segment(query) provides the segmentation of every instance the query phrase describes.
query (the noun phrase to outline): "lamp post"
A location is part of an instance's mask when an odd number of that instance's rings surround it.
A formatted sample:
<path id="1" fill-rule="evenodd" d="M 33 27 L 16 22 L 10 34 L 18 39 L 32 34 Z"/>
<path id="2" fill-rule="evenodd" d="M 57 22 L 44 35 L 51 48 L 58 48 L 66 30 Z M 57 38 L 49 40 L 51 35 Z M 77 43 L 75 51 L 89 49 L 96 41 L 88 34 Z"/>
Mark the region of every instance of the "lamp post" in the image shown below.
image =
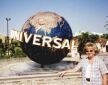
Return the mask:
<path id="1" fill-rule="evenodd" d="M 6 18 L 7 24 L 7 45 L 8 57 L 9 55 L 9 27 L 8 22 L 12 19 L 10 18 Z"/>

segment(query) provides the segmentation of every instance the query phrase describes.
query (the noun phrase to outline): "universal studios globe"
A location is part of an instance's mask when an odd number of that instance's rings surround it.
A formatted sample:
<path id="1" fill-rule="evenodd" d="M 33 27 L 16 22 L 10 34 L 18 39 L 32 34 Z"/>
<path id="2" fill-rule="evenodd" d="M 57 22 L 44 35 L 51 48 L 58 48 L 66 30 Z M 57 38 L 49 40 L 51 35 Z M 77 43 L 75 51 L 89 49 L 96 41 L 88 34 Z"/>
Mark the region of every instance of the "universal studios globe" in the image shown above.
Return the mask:
<path id="1" fill-rule="evenodd" d="M 65 19 L 61 16 L 55 13 L 51 12 L 40 12 L 35 15 L 29 18 L 25 23 L 22 28 L 23 33 L 24 32 L 27 32 L 29 36 L 30 33 L 35 34 L 41 35 L 44 36 L 48 36 L 52 38 L 54 37 L 58 37 L 64 39 L 68 39 L 69 41 L 71 40 L 73 36 L 72 35 L 72 31 L 69 25 Z M 22 42 L 21 45 L 21 46 L 23 50 L 27 55 L 30 59 L 42 65 L 47 65 L 56 63 L 60 62 L 68 53 L 69 51 L 70 50 L 66 48 L 62 49 L 51 48 L 44 46 L 39 46 L 33 45 L 31 41 L 32 41 L 31 39 L 29 43 Z M 53 43 L 52 41 L 51 43 Z"/>

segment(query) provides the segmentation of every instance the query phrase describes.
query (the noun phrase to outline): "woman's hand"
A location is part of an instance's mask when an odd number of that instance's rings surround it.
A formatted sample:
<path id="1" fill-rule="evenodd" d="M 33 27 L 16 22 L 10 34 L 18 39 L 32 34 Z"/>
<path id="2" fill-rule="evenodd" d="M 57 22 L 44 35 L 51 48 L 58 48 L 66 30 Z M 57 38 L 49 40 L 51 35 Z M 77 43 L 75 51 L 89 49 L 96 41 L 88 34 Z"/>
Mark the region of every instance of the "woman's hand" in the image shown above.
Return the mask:
<path id="1" fill-rule="evenodd" d="M 62 77 L 66 74 L 70 74 L 73 73 L 77 71 L 76 69 L 69 69 L 71 70 L 67 70 L 56 73 L 60 76 L 58 77 Z"/>
<path id="2" fill-rule="evenodd" d="M 63 77 L 67 72 L 68 71 L 63 71 L 56 73 L 60 76 L 58 77 Z"/>

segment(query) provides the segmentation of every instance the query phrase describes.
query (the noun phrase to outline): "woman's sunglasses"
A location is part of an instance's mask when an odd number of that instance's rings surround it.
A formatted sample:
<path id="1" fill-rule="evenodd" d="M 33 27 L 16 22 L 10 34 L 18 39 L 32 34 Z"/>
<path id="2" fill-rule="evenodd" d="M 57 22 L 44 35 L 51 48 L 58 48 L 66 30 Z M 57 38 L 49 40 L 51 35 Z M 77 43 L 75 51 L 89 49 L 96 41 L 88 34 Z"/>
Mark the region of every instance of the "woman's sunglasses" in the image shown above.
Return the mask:
<path id="1" fill-rule="evenodd" d="M 95 50 L 86 50 L 86 52 L 93 52 Z"/>

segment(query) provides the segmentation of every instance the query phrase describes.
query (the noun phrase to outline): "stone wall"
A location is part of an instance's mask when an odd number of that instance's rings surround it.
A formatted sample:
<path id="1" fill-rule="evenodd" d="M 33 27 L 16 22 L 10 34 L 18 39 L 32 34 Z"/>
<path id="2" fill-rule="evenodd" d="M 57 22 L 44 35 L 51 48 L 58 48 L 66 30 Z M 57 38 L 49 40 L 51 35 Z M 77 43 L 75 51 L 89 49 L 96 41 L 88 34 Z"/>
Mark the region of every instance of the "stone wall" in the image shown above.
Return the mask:
<path id="1" fill-rule="evenodd" d="M 20 76 L 6 77 L 0 77 L 0 85 L 81 85 L 81 80 L 82 82 L 81 78 L 82 80 L 81 73 L 75 73 L 73 74 L 64 76 L 62 79 L 62 77 L 58 77 L 58 75 L 56 74 L 51 74 L 37 75 L 32 75 Z"/>

